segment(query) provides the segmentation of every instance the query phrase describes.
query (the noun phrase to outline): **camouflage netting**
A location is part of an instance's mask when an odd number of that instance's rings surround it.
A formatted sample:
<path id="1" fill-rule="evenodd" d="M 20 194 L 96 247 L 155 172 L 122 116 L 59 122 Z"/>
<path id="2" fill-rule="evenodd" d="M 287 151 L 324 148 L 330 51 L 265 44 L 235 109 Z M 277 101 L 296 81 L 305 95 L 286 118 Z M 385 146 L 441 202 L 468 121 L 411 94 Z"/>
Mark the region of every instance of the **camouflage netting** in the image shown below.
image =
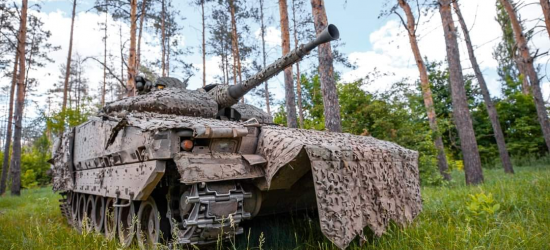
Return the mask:
<path id="1" fill-rule="evenodd" d="M 153 112 L 161 114 L 169 114 L 190 116 L 210 118 L 215 118 L 218 111 L 218 105 L 203 89 L 193 90 L 189 90 L 178 88 L 167 88 L 162 90 L 154 91 L 146 95 L 140 95 L 123 99 L 109 103 L 104 107 L 103 111 L 108 114 L 125 113 L 129 111 L 144 112 Z"/>
<path id="2" fill-rule="evenodd" d="M 419 180 L 418 163 L 418 153 L 404 148 L 393 143 L 383 141 L 370 137 L 352 135 L 344 133 L 331 133 L 307 130 L 292 129 L 270 126 L 263 126 L 257 153 L 265 156 L 268 161 L 266 172 L 266 178 L 269 183 L 275 174 L 283 167 L 292 161 L 303 148 L 310 158 L 317 200 L 321 229 L 324 234 L 340 248 L 346 248 L 355 237 L 363 235 L 363 229 L 367 226 L 378 236 L 385 232 L 390 219 L 399 224 L 405 225 L 418 215 L 422 208 Z"/>
<path id="3" fill-rule="evenodd" d="M 72 174 L 72 153 L 73 129 L 65 132 L 61 138 L 55 141 L 52 154 L 54 163 L 51 167 L 53 180 L 53 190 L 57 192 L 62 192 L 72 190 L 74 185 Z"/>
<path id="4" fill-rule="evenodd" d="M 145 112 L 141 113 L 133 112 L 124 116 L 130 126 L 137 127 L 144 131 L 165 130 L 175 128 L 187 128 L 195 130 L 196 133 L 203 133 L 208 128 L 218 128 L 241 129 L 247 129 L 239 122 L 229 121 L 225 121 L 214 119 L 206 119 L 198 117 L 183 116 L 151 113 Z M 113 117 L 111 118 L 117 120 L 117 119 Z"/>
<path id="5" fill-rule="evenodd" d="M 247 104 L 245 104 L 239 103 L 234 105 L 231 107 L 241 114 L 241 120 L 245 121 L 251 119 L 251 118 L 255 118 L 259 121 L 258 122 L 266 124 L 273 123 L 273 118 L 268 114 L 262 110 L 254 106 Z"/>

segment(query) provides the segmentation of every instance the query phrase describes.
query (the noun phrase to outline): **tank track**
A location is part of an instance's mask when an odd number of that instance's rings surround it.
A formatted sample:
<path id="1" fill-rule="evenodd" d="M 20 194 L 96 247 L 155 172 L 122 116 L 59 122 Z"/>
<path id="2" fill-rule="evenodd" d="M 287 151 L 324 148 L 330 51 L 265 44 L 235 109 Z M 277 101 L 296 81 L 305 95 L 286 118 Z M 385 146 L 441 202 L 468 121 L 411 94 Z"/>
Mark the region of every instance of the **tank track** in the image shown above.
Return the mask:
<path id="1" fill-rule="evenodd" d="M 170 223 L 171 233 L 170 240 L 165 242 L 170 246 L 183 244 L 202 245 L 215 243 L 220 239 L 229 239 L 235 235 L 243 233 L 243 228 L 239 227 L 239 223 L 244 220 L 253 217 L 249 211 L 245 211 L 244 206 L 245 199 L 255 198 L 252 193 L 246 191 L 239 182 L 231 181 L 226 182 L 210 183 L 204 183 L 189 185 L 170 185 L 169 192 L 166 196 L 166 200 L 169 204 L 166 215 Z M 60 211 L 70 225 L 74 227 L 78 230 L 78 222 L 76 218 L 73 214 L 72 202 L 72 196 L 77 193 L 69 191 L 61 193 L 62 197 L 59 201 Z"/>
<path id="2" fill-rule="evenodd" d="M 179 207 L 177 211 L 173 210 L 169 211 L 173 234 L 177 235 L 177 244 L 195 244 L 200 245 L 214 243 L 221 237 L 227 239 L 237 234 L 243 233 L 243 229 L 238 225 L 242 220 L 251 218 L 251 213 L 244 210 L 244 200 L 247 198 L 252 198 L 252 193 L 246 192 L 238 182 L 229 181 L 231 182 L 209 183 L 204 183 L 191 185 L 178 199 Z M 179 216 L 180 220 L 175 219 Z"/>
<path id="3" fill-rule="evenodd" d="M 61 213 L 67 220 L 68 223 L 72 225 L 73 221 L 73 217 L 72 212 L 70 201 L 70 197 L 71 192 L 70 191 L 68 192 L 64 192 L 60 193 L 62 197 L 63 198 L 59 199 L 60 205 L 59 203 Z"/>

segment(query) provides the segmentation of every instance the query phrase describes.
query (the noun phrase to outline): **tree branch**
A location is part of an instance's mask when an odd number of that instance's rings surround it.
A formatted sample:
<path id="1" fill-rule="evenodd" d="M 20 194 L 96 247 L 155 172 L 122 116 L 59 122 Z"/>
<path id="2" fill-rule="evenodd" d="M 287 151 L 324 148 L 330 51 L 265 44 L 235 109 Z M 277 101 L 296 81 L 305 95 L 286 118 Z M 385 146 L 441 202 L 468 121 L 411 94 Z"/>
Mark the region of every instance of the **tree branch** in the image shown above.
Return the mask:
<path id="1" fill-rule="evenodd" d="M 81 62 L 85 62 L 87 59 L 91 59 L 97 62 L 102 65 L 102 66 L 106 68 L 110 75 L 112 75 L 125 90 L 128 91 L 127 87 L 126 86 L 121 79 L 117 77 L 117 75 L 113 73 L 113 72 L 109 67 L 99 60 L 97 58 L 93 57 L 87 57 Z"/>

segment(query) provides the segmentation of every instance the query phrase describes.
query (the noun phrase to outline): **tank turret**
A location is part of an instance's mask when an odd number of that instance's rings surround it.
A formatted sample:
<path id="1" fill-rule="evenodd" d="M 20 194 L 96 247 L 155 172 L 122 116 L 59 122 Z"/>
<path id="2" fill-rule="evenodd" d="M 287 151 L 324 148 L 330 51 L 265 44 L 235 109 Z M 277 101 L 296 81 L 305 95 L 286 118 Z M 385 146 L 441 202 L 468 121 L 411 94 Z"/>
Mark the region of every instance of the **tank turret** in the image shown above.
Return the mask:
<path id="1" fill-rule="evenodd" d="M 236 85 L 230 85 L 212 84 L 196 90 L 189 90 L 185 89 L 186 85 L 174 78 L 164 77 L 159 78 L 154 84 L 148 80 L 142 77 L 136 77 L 136 86 L 139 95 L 109 103 L 103 109 L 103 113 L 113 114 L 124 113 L 134 111 L 144 111 L 165 114 L 181 115 L 208 118 L 226 118 L 230 120 L 240 120 L 241 117 L 247 117 L 251 115 L 247 114 L 241 114 L 237 111 L 231 110 L 231 107 L 237 103 L 245 94 L 270 78 L 276 75 L 288 67 L 297 62 L 319 45 L 339 38 L 339 31 L 335 25 L 330 24 L 316 39 L 306 44 L 302 44 L 297 48 L 268 66 L 252 77 Z M 245 110 L 250 111 L 258 108 L 250 107 L 244 109 L 239 107 L 239 110 Z M 260 119 L 265 123 L 269 123 L 270 119 Z M 263 114 L 262 117 L 267 117 L 267 114 Z M 256 109 L 253 113 L 258 113 Z"/>

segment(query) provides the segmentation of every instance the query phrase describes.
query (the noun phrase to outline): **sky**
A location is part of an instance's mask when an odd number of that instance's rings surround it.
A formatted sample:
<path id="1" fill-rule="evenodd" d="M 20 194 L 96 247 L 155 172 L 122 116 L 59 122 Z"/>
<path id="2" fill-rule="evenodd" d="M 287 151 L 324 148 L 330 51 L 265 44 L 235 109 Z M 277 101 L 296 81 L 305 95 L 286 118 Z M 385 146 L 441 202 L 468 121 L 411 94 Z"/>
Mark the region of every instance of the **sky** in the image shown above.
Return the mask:
<path id="1" fill-rule="evenodd" d="M 394 82 L 407 78 L 413 81 L 420 78 L 405 31 L 396 15 L 392 15 L 378 18 L 386 0 L 325 0 L 328 21 L 336 25 L 340 31 L 339 51 L 356 65 L 355 69 L 346 68 L 341 65 L 336 65 L 336 69 L 342 77 L 343 82 L 350 82 L 365 76 L 375 70 L 389 74 L 365 87 L 369 91 L 385 90 Z M 501 32 L 499 25 L 495 20 L 496 12 L 494 0 L 460 0 L 461 8 L 471 35 L 478 61 L 485 76 L 491 93 L 495 97 L 501 96 L 500 85 L 496 71 L 497 63 L 492 57 L 493 49 L 500 40 Z M 52 31 L 51 43 L 62 48 L 49 54 L 55 62 L 40 69 L 33 69 L 30 74 L 39 79 L 38 94 L 44 93 L 55 83 L 60 81 L 59 66 L 66 61 L 68 48 L 72 1 L 63 0 L 30 1 L 31 5 L 38 2 L 43 7 L 39 15 L 45 24 L 45 29 Z M 103 48 L 101 24 L 105 19 L 105 15 L 91 10 L 94 0 L 78 0 L 73 49 L 73 56 L 103 58 Z M 174 7 L 181 11 L 181 23 L 184 29 L 177 35 L 181 48 L 191 48 L 193 54 L 182 57 L 186 62 L 193 63 L 198 69 L 189 82 L 189 89 L 195 89 L 202 86 L 202 60 L 199 47 L 201 43 L 200 23 L 200 10 L 186 1 L 174 1 Z M 440 15 L 436 12 L 422 17 L 418 32 L 420 52 L 431 61 L 444 61 L 446 54 Z M 267 25 L 268 64 L 281 56 L 279 23 L 277 1 L 266 1 L 267 7 L 266 14 L 272 19 Z M 109 29 L 109 53 L 118 55 L 120 44 L 120 30 L 125 41 L 129 36 L 129 24 L 108 17 Z M 526 0 L 526 6 L 520 10 L 521 18 L 528 20 L 526 27 L 544 26 L 543 22 L 535 20 L 543 15 L 540 7 L 537 0 Z M 160 57 L 161 50 L 158 44 L 158 38 L 149 30 L 144 34 L 142 48 L 142 58 L 152 61 Z M 103 79 L 103 68 L 97 63 L 89 59 L 85 64 L 87 77 L 93 92 L 97 92 Z M 218 67 L 219 57 L 207 55 L 207 83 L 216 83 L 214 76 L 221 72 Z M 544 51 L 550 50 L 550 41 L 547 31 L 543 30 L 535 36 L 530 45 Z M 270 81 L 270 91 L 275 94 L 276 102 L 281 102 L 284 96 L 283 80 L 281 74 Z M 465 73 L 474 73 L 471 69 L 462 35 L 459 35 L 461 63 Z M 27 117 L 38 116 L 39 108 L 44 108 L 45 97 L 34 96 L 35 106 L 29 108 Z M 251 24 L 251 30 L 244 42 L 259 44 L 259 25 Z M 313 69 L 318 61 L 314 52 L 305 61 L 304 69 Z M 544 97 L 548 101 L 550 94 L 550 84 L 545 76 L 542 83 Z M 546 76 L 548 57 L 541 57 L 535 62 L 543 67 L 542 74 Z M 9 85 L 9 78 L 0 78 L 0 87 Z M 306 0 L 305 11 L 310 14 L 311 8 Z M 247 103 L 260 103 L 248 97 Z M 251 61 L 244 61 L 244 67 L 250 66 Z M 170 76 L 182 77 L 177 71 Z M 161 70 L 154 69 L 158 74 Z"/>

